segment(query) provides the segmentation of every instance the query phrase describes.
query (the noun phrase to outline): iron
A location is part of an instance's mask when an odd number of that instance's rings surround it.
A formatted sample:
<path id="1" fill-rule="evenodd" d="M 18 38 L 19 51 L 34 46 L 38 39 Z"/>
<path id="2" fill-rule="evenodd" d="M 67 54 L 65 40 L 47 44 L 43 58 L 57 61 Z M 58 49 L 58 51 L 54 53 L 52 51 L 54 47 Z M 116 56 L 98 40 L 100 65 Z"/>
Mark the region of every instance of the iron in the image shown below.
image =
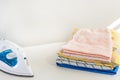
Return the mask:
<path id="1" fill-rule="evenodd" d="M 33 77 L 33 73 L 29 64 L 28 63 L 26 55 L 25 57 L 25 52 L 24 51 L 21 47 L 14 43 L 8 40 L 0 40 L 0 70 L 7 73 L 19 76 Z"/>

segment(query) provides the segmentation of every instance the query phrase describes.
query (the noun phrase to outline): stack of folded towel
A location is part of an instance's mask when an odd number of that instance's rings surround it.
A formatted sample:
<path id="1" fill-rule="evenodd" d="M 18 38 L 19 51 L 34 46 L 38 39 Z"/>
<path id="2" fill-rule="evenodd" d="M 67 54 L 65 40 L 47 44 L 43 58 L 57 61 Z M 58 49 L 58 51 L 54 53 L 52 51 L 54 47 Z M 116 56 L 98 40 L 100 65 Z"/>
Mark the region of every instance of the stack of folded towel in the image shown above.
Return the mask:
<path id="1" fill-rule="evenodd" d="M 58 52 L 58 57 L 56 61 L 57 65 L 63 67 L 75 69 L 80 70 L 90 71 L 93 72 L 109 74 L 116 74 L 118 70 L 120 62 L 120 57 L 117 52 L 118 46 L 119 45 L 116 45 L 119 38 L 118 38 L 117 34 L 114 30 L 110 30 L 105 28 L 106 29 L 81 29 L 76 32 L 73 36 L 71 40 L 62 47 L 61 51 Z"/>

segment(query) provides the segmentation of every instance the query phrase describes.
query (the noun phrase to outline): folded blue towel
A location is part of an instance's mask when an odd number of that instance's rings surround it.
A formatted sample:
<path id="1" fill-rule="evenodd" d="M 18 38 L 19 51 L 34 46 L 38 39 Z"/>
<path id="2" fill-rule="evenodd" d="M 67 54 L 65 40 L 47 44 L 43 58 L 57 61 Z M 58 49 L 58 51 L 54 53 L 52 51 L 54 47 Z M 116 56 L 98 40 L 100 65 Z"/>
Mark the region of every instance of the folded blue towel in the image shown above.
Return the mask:
<path id="1" fill-rule="evenodd" d="M 117 73 L 119 68 L 119 66 L 114 67 L 114 69 L 110 70 L 103 70 L 90 68 L 77 66 L 71 65 L 70 64 L 58 63 L 56 62 L 57 65 L 61 67 L 69 68 L 73 69 L 86 71 L 98 73 L 106 74 L 113 75 Z"/>

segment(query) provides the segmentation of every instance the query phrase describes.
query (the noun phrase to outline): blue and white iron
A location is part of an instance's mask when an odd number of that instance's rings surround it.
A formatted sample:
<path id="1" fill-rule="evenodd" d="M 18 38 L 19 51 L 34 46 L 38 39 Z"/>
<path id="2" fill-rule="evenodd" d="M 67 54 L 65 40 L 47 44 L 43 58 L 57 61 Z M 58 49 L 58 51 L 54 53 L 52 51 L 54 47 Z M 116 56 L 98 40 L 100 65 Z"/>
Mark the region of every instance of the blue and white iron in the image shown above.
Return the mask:
<path id="1" fill-rule="evenodd" d="M 28 64 L 27 59 L 24 53 L 23 49 L 14 43 L 10 41 L 6 40 L 0 40 L 0 70 L 7 73 L 16 75 L 21 76 L 28 76 L 32 77 L 33 75 L 33 73 L 29 65 Z"/>

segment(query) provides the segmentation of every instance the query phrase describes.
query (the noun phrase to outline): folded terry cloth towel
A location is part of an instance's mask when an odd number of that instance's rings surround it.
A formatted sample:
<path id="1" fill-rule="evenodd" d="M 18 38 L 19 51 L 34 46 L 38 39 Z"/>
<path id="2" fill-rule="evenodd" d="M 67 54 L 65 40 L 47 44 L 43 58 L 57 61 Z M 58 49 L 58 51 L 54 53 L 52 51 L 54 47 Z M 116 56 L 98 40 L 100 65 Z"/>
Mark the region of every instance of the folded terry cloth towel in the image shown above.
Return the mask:
<path id="1" fill-rule="evenodd" d="M 67 44 L 63 46 L 61 51 L 58 52 L 58 57 L 56 61 L 57 65 L 63 67 L 71 68 L 80 70 L 84 70 L 96 72 L 110 74 L 116 74 L 118 70 L 120 62 L 120 56 L 115 52 L 118 46 L 116 46 L 117 40 L 118 39 L 116 35 L 115 31 L 110 32 L 112 31 L 111 30 L 104 28 L 106 29 L 81 29 L 76 32 L 73 36 L 72 40 L 70 40 Z"/>
<path id="2" fill-rule="evenodd" d="M 80 29 L 80 30 L 76 32 L 72 39 L 73 40 L 70 40 L 67 44 L 62 47 L 62 51 L 63 53 L 76 54 L 82 56 L 83 58 L 86 57 L 90 57 L 92 59 L 98 60 L 107 62 L 111 62 L 112 54 L 112 38 L 111 33 L 109 29 Z"/>

